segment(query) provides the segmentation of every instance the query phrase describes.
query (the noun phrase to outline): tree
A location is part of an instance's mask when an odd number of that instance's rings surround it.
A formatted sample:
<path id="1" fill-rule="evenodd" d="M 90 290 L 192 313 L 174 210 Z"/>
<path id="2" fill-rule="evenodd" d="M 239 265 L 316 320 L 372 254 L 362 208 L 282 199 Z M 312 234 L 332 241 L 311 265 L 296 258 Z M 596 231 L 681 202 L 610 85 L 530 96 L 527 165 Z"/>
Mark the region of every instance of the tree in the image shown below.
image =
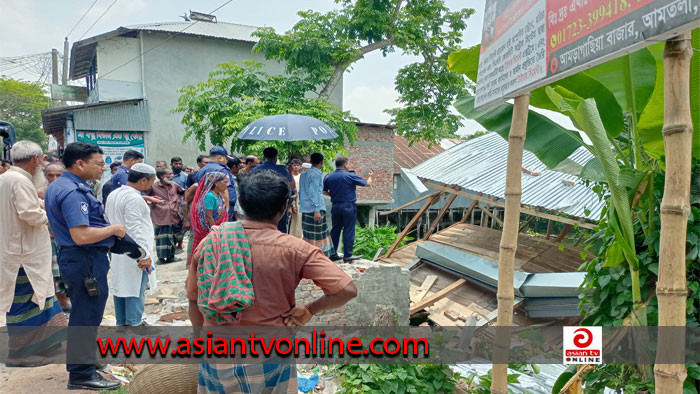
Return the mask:
<path id="1" fill-rule="evenodd" d="M 4 77 L 0 77 L 0 120 L 6 121 L 12 123 L 15 128 L 16 136 L 17 140 L 29 140 L 37 143 L 41 145 L 43 149 L 47 149 L 47 142 L 48 138 L 42 129 L 41 110 L 49 107 L 50 100 L 45 94 L 40 84 L 19 81 Z"/>
<path id="2" fill-rule="evenodd" d="M 208 82 L 183 89 L 176 112 L 184 112 L 183 122 L 188 130 L 186 137 L 195 136 L 202 145 L 210 132 L 212 141 L 224 142 L 257 117 L 301 110 L 307 105 L 315 106 L 316 117 L 323 119 L 322 112 L 327 111 L 335 116 L 341 113 L 319 102 L 327 100 L 346 72 L 366 55 L 379 50 L 385 56 L 393 52 L 422 57 L 421 61 L 410 64 L 400 70 L 395 81 L 402 107 L 387 110 L 400 133 L 410 140 L 427 139 L 434 141 L 453 134 L 461 125 L 461 117 L 451 111 L 453 100 L 467 92 L 465 77 L 447 70 L 447 55 L 458 47 L 469 16 L 473 14 L 473 9 L 449 10 L 442 0 L 335 0 L 340 8 L 324 14 L 310 10 L 298 13 L 301 18 L 288 33 L 280 34 L 271 28 L 261 28 L 253 34 L 260 39 L 252 51 L 264 54 L 267 59 L 282 61 L 285 65 L 285 74 L 274 77 L 263 73 L 258 66 L 228 64 L 212 74 Z M 279 97 L 281 87 L 301 103 Z M 233 139 L 232 147 L 248 146 L 251 144 Z M 220 103 L 204 103 L 202 97 L 219 99 Z M 342 116 L 346 122 L 351 119 L 348 113 Z M 234 74 L 245 82 L 234 80 Z"/>

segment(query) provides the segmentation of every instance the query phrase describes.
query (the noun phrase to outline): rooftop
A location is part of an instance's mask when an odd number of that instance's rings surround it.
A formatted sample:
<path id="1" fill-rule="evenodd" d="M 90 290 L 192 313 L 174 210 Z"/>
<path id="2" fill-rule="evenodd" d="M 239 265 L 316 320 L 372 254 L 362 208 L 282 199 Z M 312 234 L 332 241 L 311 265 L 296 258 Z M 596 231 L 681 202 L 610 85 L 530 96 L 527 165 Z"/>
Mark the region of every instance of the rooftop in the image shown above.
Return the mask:
<path id="1" fill-rule="evenodd" d="M 70 62 L 70 78 L 74 80 L 88 75 L 89 68 L 95 55 L 98 41 L 117 36 L 136 37 L 141 31 L 153 32 L 172 33 L 172 35 L 194 36 L 253 43 L 259 40 L 251 34 L 259 27 L 223 22 L 209 22 L 193 20 L 195 21 L 187 21 L 152 23 L 118 27 L 117 29 L 95 36 L 76 42 L 72 46 Z"/>
<path id="2" fill-rule="evenodd" d="M 444 151 L 444 149 L 439 145 L 435 145 L 429 146 L 429 143 L 424 141 L 416 142 L 412 145 L 403 137 L 399 135 L 394 135 L 394 174 L 401 174 L 401 168 L 412 168 L 423 162 Z"/>
<path id="3" fill-rule="evenodd" d="M 455 146 L 431 158 L 411 169 L 413 174 L 428 184 L 434 184 L 441 186 L 457 187 L 470 194 L 485 196 L 501 202 L 505 201 L 505 189 L 508 148 L 508 142 L 496 133 L 489 133 Z M 523 170 L 521 174 L 522 186 L 521 205 L 559 213 L 579 219 L 583 219 L 598 222 L 604 204 L 590 186 L 585 185 L 583 180 L 570 174 L 548 169 L 532 152 L 524 151 L 522 164 Z M 594 156 L 582 146 L 572 154 L 568 159 L 582 166 Z"/>

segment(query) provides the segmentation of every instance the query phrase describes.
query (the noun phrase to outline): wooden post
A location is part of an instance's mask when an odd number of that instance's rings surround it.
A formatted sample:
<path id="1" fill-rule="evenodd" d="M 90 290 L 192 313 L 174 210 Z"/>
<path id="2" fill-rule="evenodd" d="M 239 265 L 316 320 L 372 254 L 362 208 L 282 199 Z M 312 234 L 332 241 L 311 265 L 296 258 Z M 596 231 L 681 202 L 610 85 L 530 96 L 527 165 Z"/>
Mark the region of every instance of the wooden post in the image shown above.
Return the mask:
<path id="1" fill-rule="evenodd" d="M 546 235 L 546 239 L 549 240 L 550 238 L 551 233 L 551 229 L 552 221 L 550 220 L 548 220 L 547 225 Z"/>
<path id="2" fill-rule="evenodd" d="M 389 258 L 396 249 L 399 244 L 403 239 L 410 231 L 411 229 L 421 217 L 429 208 L 439 197 L 440 193 L 434 195 L 434 196 L 426 201 L 426 202 L 411 220 L 388 250 L 384 257 Z"/>
<path id="3" fill-rule="evenodd" d="M 459 223 L 466 223 L 467 218 L 471 215 L 469 214 L 473 215 L 473 209 L 475 208 L 478 203 L 478 200 L 473 200 L 467 211 L 466 210 L 462 218 Z M 472 217 L 472 225 L 473 223 L 473 216 Z"/>
<path id="4" fill-rule="evenodd" d="M 566 224 L 564 228 L 554 241 L 554 243 L 559 243 L 563 241 L 563 240 L 573 227 L 574 226 L 570 224 Z"/>
<path id="5" fill-rule="evenodd" d="M 691 43 L 691 33 L 688 32 L 666 41 L 664 53 L 664 119 L 663 134 L 666 156 L 665 188 L 661 206 L 661 222 L 658 281 L 656 291 L 658 299 L 658 326 L 686 327 L 686 304 L 687 294 L 685 253 L 687 222 L 690 209 L 690 194 L 692 143 L 692 125 L 690 105 L 690 61 L 693 54 Z M 664 364 L 659 362 L 664 356 L 685 353 L 685 336 L 676 332 L 659 331 L 657 362 L 654 369 L 656 394 L 682 393 L 686 374 L 685 364 Z"/>
<path id="6" fill-rule="evenodd" d="M 445 202 L 445 204 L 438 214 L 437 216 L 430 226 L 428 230 L 425 234 L 422 239 L 426 241 L 433 232 L 446 212 L 457 196 L 456 194 L 451 194 L 450 198 Z"/>
<path id="7" fill-rule="evenodd" d="M 498 304 L 497 327 L 509 327 L 513 325 L 514 299 L 514 262 L 517 245 L 519 225 L 521 196 L 522 191 L 521 182 L 521 176 L 523 149 L 525 140 L 529 105 L 529 95 L 515 97 L 511 126 L 508 138 L 509 142 L 506 177 L 504 222 L 500 245 L 497 294 Z M 508 394 L 507 375 L 508 363 L 502 364 L 493 364 L 491 392 L 495 394 Z M 501 329 L 497 331 L 494 347 L 494 356 L 508 354 L 510 343 L 509 333 Z"/>

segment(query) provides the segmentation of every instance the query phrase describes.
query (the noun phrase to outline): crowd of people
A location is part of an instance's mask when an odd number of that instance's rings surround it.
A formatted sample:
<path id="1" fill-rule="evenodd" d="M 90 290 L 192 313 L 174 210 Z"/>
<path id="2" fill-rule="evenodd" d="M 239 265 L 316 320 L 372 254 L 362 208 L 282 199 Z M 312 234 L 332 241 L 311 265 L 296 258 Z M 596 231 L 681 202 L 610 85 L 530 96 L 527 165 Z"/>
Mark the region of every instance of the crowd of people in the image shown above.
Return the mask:
<path id="1" fill-rule="evenodd" d="M 197 170 L 185 166 L 181 157 L 155 161 L 155 168 L 144 163 L 144 154 L 131 150 L 107 168 L 101 147 L 83 142 L 69 143 L 60 157 L 44 155 L 39 144 L 20 140 L 11 149 L 12 163 L 3 161 L 0 174 L 0 313 L 6 313 L 8 327 L 100 326 L 109 294 L 113 296 L 117 327 L 144 326 L 145 289 L 156 287 L 156 266 L 183 261 L 175 256 L 183 252 L 187 237 L 187 294 L 192 325 L 305 325 L 314 314 L 343 305 L 358 293 L 350 278 L 335 263 L 342 261 L 349 263 L 362 257 L 353 255 L 356 218 L 356 186 L 372 186 L 372 171 L 365 178 L 352 171 L 347 157 L 335 157 L 336 170 L 323 177 L 325 157 L 313 152 L 305 163 L 301 157 L 290 159 L 287 165 L 280 164 L 275 147 L 265 148 L 262 163 L 256 156 L 234 157 L 221 145 L 196 158 Z M 17 366 L 42 365 L 42 356 L 56 350 L 64 338 L 32 338 L 30 347 L 25 333 L 22 341 L 10 345 L 9 364 Z M 120 384 L 100 376 L 93 364 L 67 364 L 69 389 L 113 389 Z M 312 279 L 326 294 L 307 305 L 296 304 L 293 293 L 302 278 Z M 199 384 L 201 392 L 217 391 L 220 365 L 204 362 L 200 366 Z M 255 367 L 234 379 L 240 384 L 256 384 Z M 296 370 L 275 384 L 281 392 L 295 383 Z M 325 196 L 330 196 L 332 226 L 328 227 Z M 246 275 L 230 274 L 233 265 Z M 275 365 L 268 368 L 288 369 L 290 365 Z M 68 329 L 68 352 L 73 343 Z M 229 291 L 232 286 L 246 291 Z"/>

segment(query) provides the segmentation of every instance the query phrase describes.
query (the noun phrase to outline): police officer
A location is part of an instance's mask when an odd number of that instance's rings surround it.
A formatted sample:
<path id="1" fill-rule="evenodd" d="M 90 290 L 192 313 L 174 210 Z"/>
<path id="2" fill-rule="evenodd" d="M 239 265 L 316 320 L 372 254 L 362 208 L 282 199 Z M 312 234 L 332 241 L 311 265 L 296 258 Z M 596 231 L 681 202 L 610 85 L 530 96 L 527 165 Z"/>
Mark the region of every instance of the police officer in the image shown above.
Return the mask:
<path id="1" fill-rule="evenodd" d="M 58 261 L 62 278 L 67 285 L 68 293 L 72 303 L 69 326 L 88 326 L 95 327 L 95 331 L 90 331 L 90 338 L 85 338 L 87 332 L 83 329 L 79 332 L 69 329 L 68 338 L 68 358 L 80 354 L 81 359 L 94 357 L 96 349 L 88 347 L 78 347 L 78 341 L 96 347 L 96 327 L 100 325 L 108 296 L 107 274 L 109 269 L 108 250 L 114 245 L 115 237 L 124 237 L 127 229 L 122 224 L 111 225 L 105 220 L 103 206 L 92 193 L 87 181 L 99 179 L 105 169 L 105 164 L 102 150 L 96 145 L 83 142 L 74 142 L 66 146 L 62 159 L 66 169 L 59 178 L 49 185 L 45 195 L 45 203 L 48 217 L 58 248 Z M 121 383 L 105 379 L 96 372 L 95 365 L 91 364 L 66 364 L 69 374 L 68 389 L 86 389 L 97 390 L 118 388 Z"/>
<path id="2" fill-rule="evenodd" d="M 339 251 L 339 243 L 341 230 L 343 234 L 343 249 L 344 255 L 342 260 L 346 263 L 359 259 L 363 256 L 352 256 L 355 234 L 355 226 L 357 217 L 356 198 L 356 186 L 371 186 L 373 171 L 369 171 L 369 175 L 367 179 L 362 178 L 353 171 L 349 170 L 348 162 L 348 158 L 342 156 L 337 158 L 335 162 L 336 170 L 325 177 L 323 183 L 324 194 L 330 196 L 332 204 L 331 213 L 332 224 L 331 237 L 335 250 Z M 337 253 L 329 257 L 332 261 L 341 260 Z"/>

